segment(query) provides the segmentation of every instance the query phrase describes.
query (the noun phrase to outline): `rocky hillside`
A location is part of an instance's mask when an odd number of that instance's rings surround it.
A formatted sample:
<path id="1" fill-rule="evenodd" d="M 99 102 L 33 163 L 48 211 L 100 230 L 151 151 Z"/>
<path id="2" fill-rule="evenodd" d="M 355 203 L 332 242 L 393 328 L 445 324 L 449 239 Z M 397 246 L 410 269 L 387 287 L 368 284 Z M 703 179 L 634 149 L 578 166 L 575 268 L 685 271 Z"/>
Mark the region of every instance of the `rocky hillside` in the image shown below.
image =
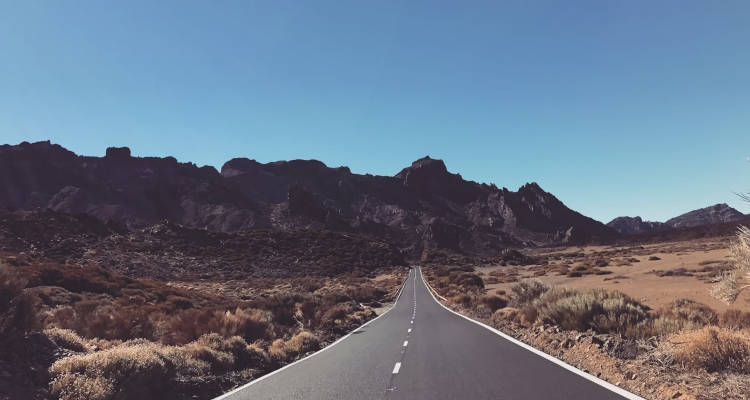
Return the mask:
<path id="1" fill-rule="evenodd" d="M 105 157 L 80 156 L 49 142 L 0 146 L 0 206 L 25 210 L 40 208 L 71 214 L 85 214 L 104 221 L 113 221 L 132 229 L 144 228 L 162 221 L 219 232 L 236 232 L 254 229 L 324 229 L 372 236 L 395 243 L 410 254 L 419 254 L 424 248 L 438 248 L 470 253 L 493 253 L 506 246 L 579 242 L 599 238 L 610 238 L 617 235 L 615 231 L 570 209 L 535 183 L 527 184 L 515 191 L 465 180 L 460 175 L 449 172 L 441 160 L 422 158 L 392 177 L 354 174 L 346 167 L 331 168 L 315 160 L 280 161 L 265 164 L 243 158 L 230 160 L 218 171 L 212 167 L 178 162 L 175 158 L 132 157 L 128 148 L 108 148 Z"/>
<path id="2" fill-rule="evenodd" d="M 639 234 L 657 232 L 671 228 L 668 225 L 662 222 L 652 221 L 643 221 L 641 217 L 637 216 L 638 217 L 617 217 L 608 223 L 606 225 L 623 234 Z"/>
<path id="3" fill-rule="evenodd" d="M 20 254 L 34 259 L 53 260 L 63 264 L 101 268 L 135 278 L 151 278 L 168 281 L 218 280 L 310 276 L 337 276 L 341 274 L 367 274 L 379 268 L 389 268 L 407 265 L 400 250 L 391 244 L 371 237 L 325 230 L 275 229 L 261 229 L 229 233 L 187 227 L 164 222 L 140 229 L 130 230 L 112 223 L 105 223 L 85 215 L 68 215 L 49 210 L 39 211 L 9 211 L 0 209 L 0 253 Z"/>
<path id="4" fill-rule="evenodd" d="M 685 228 L 722 223 L 737 221 L 746 218 L 744 214 L 726 204 L 717 204 L 712 206 L 692 211 L 681 215 L 666 221 L 667 225 L 673 228 Z"/>
<path id="5" fill-rule="evenodd" d="M 666 230 L 675 229 L 689 228 L 740 221 L 747 218 L 747 216 L 726 204 L 717 204 L 712 206 L 691 211 L 673 218 L 665 222 L 644 221 L 639 217 L 619 217 L 612 220 L 606 225 L 618 232 L 625 235 L 654 233 L 661 232 Z"/>

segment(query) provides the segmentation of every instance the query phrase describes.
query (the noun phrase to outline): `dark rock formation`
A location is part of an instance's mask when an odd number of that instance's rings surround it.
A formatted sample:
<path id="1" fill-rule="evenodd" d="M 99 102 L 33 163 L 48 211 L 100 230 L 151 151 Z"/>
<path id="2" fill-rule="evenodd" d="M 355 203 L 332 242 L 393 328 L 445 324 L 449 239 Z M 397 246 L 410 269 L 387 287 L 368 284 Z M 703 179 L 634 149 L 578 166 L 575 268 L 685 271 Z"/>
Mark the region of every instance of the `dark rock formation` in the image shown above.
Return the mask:
<path id="1" fill-rule="evenodd" d="M 607 225 L 622 234 L 637 234 L 657 232 L 670 228 L 668 225 L 662 222 L 648 221 L 643 221 L 641 217 L 618 217 L 607 223 Z"/>
<path id="2" fill-rule="evenodd" d="M 666 230 L 682 228 L 688 228 L 720 224 L 739 221 L 747 218 L 747 216 L 726 204 L 717 204 L 712 206 L 692 211 L 673 218 L 665 222 L 644 221 L 639 217 L 616 217 L 606 225 L 622 234 L 630 235 L 635 234 L 645 234 L 661 232 Z"/>
<path id="3" fill-rule="evenodd" d="M 673 228 L 682 228 L 708 225 L 720 223 L 731 222 L 743 219 L 747 216 L 726 204 L 722 203 L 689 212 L 666 221 L 666 224 Z"/>
<path id="4" fill-rule="evenodd" d="M 331 168 L 316 160 L 279 161 L 265 164 L 242 158 L 230 160 L 217 172 L 214 168 L 179 162 L 173 158 L 132 157 L 129 148 L 108 148 L 104 158 L 78 156 L 56 144 L 40 142 L 0 147 L 0 206 L 27 210 L 45 208 L 71 214 L 85 214 L 99 219 L 116 221 L 132 229 L 142 228 L 164 220 L 188 226 L 222 232 L 234 232 L 258 228 L 307 229 L 325 229 L 371 235 L 400 245 L 403 250 L 417 255 L 423 248 L 442 248 L 471 253 L 493 253 L 510 245 L 582 242 L 596 238 L 610 238 L 617 235 L 615 231 L 570 209 L 535 183 L 525 185 L 516 192 L 470 181 L 448 171 L 443 161 L 426 157 L 416 161 L 393 177 L 353 174 L 347 167 Z"/>

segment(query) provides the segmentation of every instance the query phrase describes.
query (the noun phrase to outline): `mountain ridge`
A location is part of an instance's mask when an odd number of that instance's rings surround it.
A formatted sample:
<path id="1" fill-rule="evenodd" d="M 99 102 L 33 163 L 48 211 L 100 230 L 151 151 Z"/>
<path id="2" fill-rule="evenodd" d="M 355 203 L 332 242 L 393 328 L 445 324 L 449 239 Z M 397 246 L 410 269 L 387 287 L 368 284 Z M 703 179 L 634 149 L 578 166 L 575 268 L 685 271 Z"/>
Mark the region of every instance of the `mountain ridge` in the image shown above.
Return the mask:
<path id="1" fill-rule="evenodd" d="M 220 168 L 179 162 L 173 157 L 133 157 L 128 147 L 108 147 L 104 157 L 80 156 L 49 141 L 0 146 L 0 205 L 16 209 L 48 208 L 58 212 L 87 215 L 103 220 L 111 220 L 133 228 L 141 228 L 164 220 L 192 227 L 222 232 L 234 232 L 253 229 L 324 229 L 372 235 L 400 244 L 403 251 L 416 255 L 426 249 L 445 249 L 468 253 L 492 253 L 509 246 L 573 243 L 618 236 L 614 230 L 571 209 L 536 183 L 528 183 L 515 191 L 463 179 L 460 174 L 451 173 L 442 160 L 425 157 L 418 159 L 394 176 L 355 174 L 347 167 L 329 167 L 317 160 L 296 160 L 261 163 L 248 158 L 233 158 Z"/>
<path id="2" fill-rule="evenodd" d="M 714 205 L 690 211 L 672 218 L 664 222 L 652 221 L 643 221 L 641 217 L 618 217 L 607 223 L 607 225 L 622 234 L 630 235 L 661 232 L 666 230 L 684 228 L 690 228 L 739 221 L 749 217 L 725 203 L 720 203 Z"/>

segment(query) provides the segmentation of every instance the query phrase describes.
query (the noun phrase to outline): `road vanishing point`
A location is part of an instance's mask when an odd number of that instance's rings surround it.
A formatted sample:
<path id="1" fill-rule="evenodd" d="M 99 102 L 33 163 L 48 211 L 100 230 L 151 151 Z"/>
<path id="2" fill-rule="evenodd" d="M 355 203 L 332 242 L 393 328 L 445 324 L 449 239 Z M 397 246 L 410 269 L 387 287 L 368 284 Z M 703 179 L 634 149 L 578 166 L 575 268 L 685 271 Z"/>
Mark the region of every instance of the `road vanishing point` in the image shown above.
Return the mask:
<path id="1" fill-rule="evenodd" d="M 429 290 L 418 267 L 413 267 L 396 301 L 391 309 L 333 344 L 310 356 L 264 376 L 217 398 L 221 400 L 298 399 L 312 400 L 355 399 L 482 399 L 547 400 L 552 399 L 633 400 L 642 398 L 585 373 L 479 323 L 457 314 L 440 304 Z"/>

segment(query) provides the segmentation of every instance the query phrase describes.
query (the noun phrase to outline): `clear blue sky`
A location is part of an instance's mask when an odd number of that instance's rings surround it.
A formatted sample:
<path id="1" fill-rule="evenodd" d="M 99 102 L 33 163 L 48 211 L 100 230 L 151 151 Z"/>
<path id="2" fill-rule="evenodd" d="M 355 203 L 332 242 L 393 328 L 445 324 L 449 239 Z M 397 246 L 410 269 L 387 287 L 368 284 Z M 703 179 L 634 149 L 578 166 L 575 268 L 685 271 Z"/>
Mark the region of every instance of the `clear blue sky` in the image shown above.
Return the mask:
<path id="1" fill-rule="evenodd" d="M 534 180 L 574 209 L 605 222 L 618 215 L 636 215 L 659 220 L 714 203 L 727 202 L 745 212 L 750 212 L 731 192 L 750 190 L 750 47 L 750 1 L 694 1 L 406 1 L 70 1 L 0 0 L 0 143 L 14 143 L 49 139 L 83 155 L 102 155 L 108 145 L 128 145 L 136 155 L 175 155 L 179 160 L 219 166 L 236 155 L 267 161 L 295 158 L 317 158 L 332 166 L 347 165 L 355 172 L 392 175 L 424 154 L 444 159 L 450 170 L 470 179 L 513 188 Z"/>

